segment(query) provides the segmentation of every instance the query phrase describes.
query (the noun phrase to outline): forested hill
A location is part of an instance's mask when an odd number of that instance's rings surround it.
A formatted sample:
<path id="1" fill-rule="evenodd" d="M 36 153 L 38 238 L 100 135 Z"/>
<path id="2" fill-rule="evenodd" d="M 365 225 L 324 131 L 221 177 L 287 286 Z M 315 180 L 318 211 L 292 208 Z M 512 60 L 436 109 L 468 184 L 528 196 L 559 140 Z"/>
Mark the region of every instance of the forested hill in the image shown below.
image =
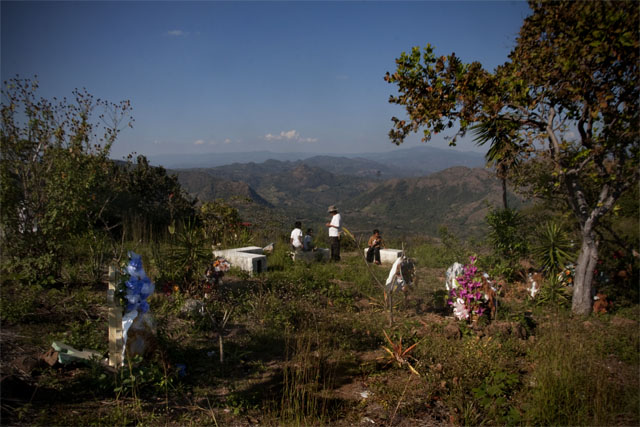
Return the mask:
<path id="1" fill-rule="evenodd" d="M 343 212 L 346 226 L 355 231 L 364 231 L 374 227 L 383 228 L 393 234 L 422 233 L 436 236 L 440 225 L 464 236 L 478 235 L 484 228 L 484 219 L 489 205 L 498 206 L 501 202 L 501 184 L 489 170 L 458 166 L 423 177 L 383 179 L 378 176 L 357 176 L 332 173 L 322 168 L 311 166 L 303 162 L 283 162 L 271 160 L 262 163 L 235 164 L 206 169 L 193 169 L 173 171 L 177 173 L 180 183 L 187 192 L 204 202 L 220 198 L 229 200 L 236 196 L 253 199 L 254 203 L 237 206 L 244 215 L 251 217 L 251 209 L 271 209 L 275 215 L 289 220 L 302 219 L 310 225 L 324 222 L 326 218 L 326 207 L 331 204 L 338 204 Z"/>
<path id="2" fill-rule="evenodd" d="M 391 229 L 400 234 L 419 232 L 435 236 L 440 226 L 445 226 L 452 232 L 465 237 L 481 234 L 485 229 L 485 217 L 491 206 L 497 207 L 501 206 L 502 191 L 500 182 L 493 173 L 485 169 L 460 167 L 454 167 L 425 177 L 386 180 L 364 194 L 345 202 L 344 206 L 359 223 Z M 514 194 L 509 193 L 509 198 L 514 205 L 520 203 Z"/>

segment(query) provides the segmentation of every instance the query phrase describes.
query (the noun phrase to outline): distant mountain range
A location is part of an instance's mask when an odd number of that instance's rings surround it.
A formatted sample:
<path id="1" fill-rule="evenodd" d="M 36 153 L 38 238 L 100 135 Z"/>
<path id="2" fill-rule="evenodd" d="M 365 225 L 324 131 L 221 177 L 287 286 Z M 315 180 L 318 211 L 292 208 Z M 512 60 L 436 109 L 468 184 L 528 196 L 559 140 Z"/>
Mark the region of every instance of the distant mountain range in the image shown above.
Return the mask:
<path id="1" fill-rule="evenodd" d="M 485 228 L 485 217 L 490 205 L 499 206 L 501 202 L 501 185 L 493 173 L 485 169 L 456 166 L 420 177 L 399 177 L 392 161 L 412 162 L 403 157 L 382 164 L 369 159 L 325 156 L 314 156 L 304 160 L 290 161 L 268 160 L 261 163 L 237 163 L 209 168 L 177 169 L 168 172 L 178 174 L 178 179 L 185 190 L 202 201 L 224 199 L 237 206 L 244 218 L 251 219 L 258 210 L 263 218 L 265 212 L 283 224 L 293 223 L 297 219 L 303 220 L 304 225 L 324 230 L 327 206 L 337 204 L 344 216 L 345 225 L 352 231 L 365 233 L 376 227 L 384 229 L 388 235 L 426 234 L 436 236 L 441 225 L 464 238 L 481 234 Z M 253 203 L 244 203 L 241 199 L 251 199 Z M 509 196 L 516 202 L 515 196 Z"/>
<path id="2" fill-rule="evenodd" d="M 241 153 L 182 154 L 168 155 L 153 155 L 148 157 L 151 164 L 171 169 L 213 168 L 221 166 L 236 164 L 247 164 L 256 165 L 273 160 L 284 162 L 298 162 L 303 160 L 309 166 L 318 167 L 335 174 L 385 178 L 419 176 L 423 176 L 446 169 L 453 166 L 483 167 L 485 163 L 483 155 L 475 152 L 462 152 L 451 149 L 440 149 L 425 145 L 411 148 L 402 148 L 382 153 L 371 153 L 345 154 L 337 156 L 322 155 L 311 153 L 275 153 L 267 151 L 261 151 Z"/>

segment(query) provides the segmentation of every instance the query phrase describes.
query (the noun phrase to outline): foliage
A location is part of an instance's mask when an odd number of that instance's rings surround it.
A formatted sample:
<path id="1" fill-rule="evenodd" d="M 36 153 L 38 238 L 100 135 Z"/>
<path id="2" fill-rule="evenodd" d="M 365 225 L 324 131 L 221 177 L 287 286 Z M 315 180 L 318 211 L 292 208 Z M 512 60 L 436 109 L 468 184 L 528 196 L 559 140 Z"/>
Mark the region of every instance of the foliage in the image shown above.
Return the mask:
<path id="1" fill-rule="evenodd" d="M 175 226 L 177 222 L 186 221 L 195 214 L 193 206 L 196 201 L 191 199 L 182 189 L 176 175 L 168 175 L 164 168 L 149 165 L 147 158 L 140 154 L 134 163 L 126 163 L 119 172 L 123 175 L 123 189 L 118 198 L 114 202 L 113 212 L 114 220 L 124 220 L 143 219 L 145 224 L 157 233 L 161 231 L 166 232 L 168 226 Z"/>
<path id="2" fill-rule="evenodd" d="M 245 246 L 251 242 L 251 234 L 246 224 L 243 223 L 238 210 L 220 198 L 212 202 L 206 202 L 201 205 L 198 215 L 203 225 L 204 232 L 206 237 L 212 244 L 227 247 Z"/>
<path id="3" fill-rule="evenodd" d="M 81 321 L 75 321 L 70 324 L 68 330 L 62 338 L 66 344 L 68 344 L 77 349 L 91 349 L 97 351 L 103 352 L 107 350 L 106 334 L 107 328 L 107 322 L 99 322 L 89 319 L 79 322 Z"/>
<path id="4" fill-rule="evenodd" d="M 541 305 L 550 305 L 560 307 L 568 307 L 570 300 L 572 287 L 568 286 L 555 275 L 551 275 L 548 280 L 541 284 L 540 290 L 536 297 L 536 304 Z"/>
<path id="5" fill-rule="evenodd" d="M 487 221 L 490 228 L 489 235 L 489 239 L 496 253 L 500 256 L 516 261 L 527 252 L 527 241 L 521 230 L 523 220 L 518 211 L 511 209 L 493 209 L 487 216 Z"/>
<path id="6" fill-rule="evenodd" d="M 382 347 L 388 354 L 389 360 L 387 364 L 396 363 L 400 366 L 406 365 L 412 374 L 420 376 L 417 370 L 411 365 L 410 361 L 412 358 L 410 355 L 411 351 L 415 348 L 418 343 L 417 342 L 410 346 L 403 349 L 402 341 L 402 337 L 395 343 L 390 339 L 386 331 L 383 330 L 385 338 L 390 345 L 390 348 L 382 345 Z"/>
<path id="7" fill-rule="evenodd" d="M 495 257 L 500 260 L 501 272 L 503 276 L 508 279 L 512 279 L 515 275 L 520 258 L 524 256 L 528 250 L 527 238 L 523 230 L 523 219 L 520 213 L 513 209 L 494 209 L 489 212 L 486 218 L 489 228 L 489 232 L 488 237 L 494 250 Z"/>
<path id="8" fill-rule="evenodd" d="M 166 255 L 178 281 L 181 288 L 188 292 L 193 288 L 197 287 L 200 272 L 203 272 L 206 262 L 212 257 L 211 250 L 207 244 L 207 240 L 201 228 L 196 225 L 193 221 L 184 222 L 175 235 L 169 250 Z"/>
<path id="9" fill-rule="evenodd" d="M 627 409 L 632 406 L 637 408 L 637 378 L 612 376 L 601 356 L 611 361 L 611 355 L 618 354 L 627 343 L 620 336 L 616 327 L 608 331 L 600 327 L 593 327 L 580 321 L 573 321 L 563 314 L 539 328 L 536 344 L 530 352 L 530 357 L 535 366 L 528 379 L 530 386 L 524 398 L 523 406 L 525 423 L 535 425 L 590 425 L 637 424 L 638 414 L 629 419 Z"/>
<path id="10" fill-rule="evenodd" d="M 472 389 L 474 397 L 490 418 L 506 425 L 517 425 L 522 420 L 519 411 L 514 407 L 509 405 L 508 397 L 512 394 L 519 382 L 518 375 L 500 370 L 490 372 L 490 373 L 480 386 Z"/>
<path id="11" fill-rule="evenodd" d="M 438 231 L 442 244 L 445 249 L 442 253 L 447 254 L 447 261 L 446 265 L 468 256 L 469 250 L 465 243 L 448 230 L 448 228 L 444 226 L 440 226 Z"/>
<path id="12" fill-rule="evenodd" d="M 567 232 L 558 224 L 554 222 L 547 222 L 537 234 L 537 240 L 532 249 L 532 253 L 545 271 L 552 275 L 556 275 L 568 262 L 573 260 L 572 249 L 572 243 Z"/>
<path id="13" fill-rule="evenodd" d="M 502 320 L 482 329 L 459 324 L 434 311 L 431 294 L 442 287 L 439 270 L 419 268 L 420 282 L 396 308 L 396 322 L 391 329 L 385 328 L 385 315 L 368 301 L 367 292 L 375 292 L 360 253 L 345 253 L 341 263 L 289 263 L 254 277 L 238 277 L 233 269 L 205 305 L 205 316 L 184 317 L 178 313 L 187 295 L 181 291 L 168 296 L 157 292 L 149 298 L 158 327 L 157 352 L 143 360 L 136 359 L 114 375 L 95 365 L 61 369 L 46 369 L 31 377 L 40 390 L 55 390 L 55 395 L 79 397 L 48 400 L 45 394 L 22 408 L 20 423 L 16 411 L 6 417 L 9 424 L 127 424 L 136 423 L 177 424 L 222 425 L 251 421 L 266 425 L 297 424 L 342 424 L 368 416 L 381 424 L 394 424 L 402 416 L 402 423 L 416 423 L 428 419 L 455 424 L 486 425 L 541 424 L 594 425 L 638 425 L 638 356 L 637 305 L 584 321 L 547 305 L 535 307 L 534 313 L 525 312 L 525 301 L 512 295 L 501 303 Z M 5 308 L 29 298 L 25 286 L 2 288 L 3 348 L 7 349 L 10 370 L 14 347 L 40 353 L 54 338 L 102 350 L 106 344 L 106 316 L 104 291 L 91 286 L 45 290 L 29 304 L 30 315 L 17 318 L 18 325 L 5 320 Z M 536 338 L 524 340 L 510 332 L 519 322 Z M 453 323 L 463 329 L 460 339 L 445 335 L 445 328 Z M 224 364 L 219 363 L 219 339 L 224 336 Z M 421 376 L 409 374 L 401 360 L 407 361 Z M 400 365 L 404 369 L 383 369 L 387 360 Z M 385 278 L 387 269 L 376 269 L 375 273 Z M 224 328 L 225 313 L 234 313 Z M 180 377 L 179 366 L 184 364 L 186 375 Z M 145 244 L 138 252 L 151 252 Z"/>
<path id="14" fill-rule="evenodd" d="M 411 245 L 407 252 L 408 256 L 416 259 L 419 265 L 429 268 L 446 268 L 458 259 L 454 254 L 441 244 L 438 244 L 429 242 L 427 243 Z"/>
<path id="15" fill-rule="evenodd" d="M 116 187 L 113 162 L 107 156 L 121 129 L 122 122 L 133 123 L 129 115 L 131 108 L 128 100 L 117 104 L 95 99 L 85 90 L 73 90 L 73 100 L 51 101 L 37 97 L 38 82 L 16 78 L 4 83 L 2 107 L 2 125 L 0 137 L 0 179 L 2 183 L 0 195 L 3 253 L 10 253 L 25 262 L 12 265 L 16 270 L 28 273 L 34 270 L 35 276 L 51 274 L 58 278 L 63 244 L 73 236 L 85 232 L 103 219 L 104 210 L 113 200 L 113 188 Z M 101 110 L 97 119 L 93 117 L 97 110 Z"/>
<path id="16" fill-rule="evenodd" d="M 392 118 L 394 125 L 389 134 L 394 143 L 400 144 L 408 134 L 423 128 L 423 141 L 428 141 L 432 135 L 460 124 L 452 143 L 475 123 L 485 124 L 500 121 L 500 130 L 505 122 L 517 129 L 517 158 L 543 163 L 543 168 L 517 168 L 516 172 L 528 171 L 517 180 L 520 186 L 532 187 L 540 182 L 535 178 L 539 170 L 550 179 L 555 193 L 560 194 L 571 209 L 580 226 L 583 245 L 578 262 L 573 308 L 576 313 L 588 314 L 591 310 L 592 269 L 597 256 L 595 232 L 602 217 L 614 207 L 616 200 L 638 180 L 640 88 L 637 84 L 639 44 L 637 25 L 640 12 L 634 2 L 553 2 L 529 1 L 533 13 L 525 20 L 509 60 L 492 73 L 485 71 L 480 63 L 465 64 L 453 54 L 437 57 L 429 44 L 422 53 L 416 46 L 409 54 L 404 53 L 396 60 L 397 70 L 384 78 L 390 83 L 397 84 L 400 94 L 390 97 L 389 102 L 405 106 L 410 119 Z"/>
<path id="17" fill-rule="evenodd" d="M 141 356 L 135 356 L 132 360 L 120 369 L 113 384 L 113 391 L 119 396 L 125 397 L 128 396 L 137 397 L 141 395 L 160 395 L 166 392 L 166 388 L 176 381 L 178 375 L 177 370 L 173 371 L 167 371 L 166 366 L 162 366 L 161 361 L 149 361 L 143 360 Z M 106 381 L 107 377 L 101 377 Z"/>
<path id="18" fill-rule="evenodd" d="M 474 142 L 478 145 L 483 145 L 490 141 L 491 144 L 485 156 L 488 162 L 494 165 L 496 169 L 496 176 L 502 180 L 503 200 L 503 209 L 508 210 L 507 193 L 507 180 L 510 170 L 518 166 L 520 162 L 518 158 L 518 146 L 522 137 L 518 133 L 518 125 L 511 122 L 498 118 L 482 122 L 472 127 L 472 130 L 475 134 Z"/>
<path id="19" fill-rule="evenodd" d="M 2 298 L 0 298 L 0 318 L 4 324 L 20 323 L 26 323 L 33 317 L 35 310 L 39 305 L 39 301 L 43 292 L 43 288 L 38 285 L 16 286 L 5 281 L 2 287 Z"/>

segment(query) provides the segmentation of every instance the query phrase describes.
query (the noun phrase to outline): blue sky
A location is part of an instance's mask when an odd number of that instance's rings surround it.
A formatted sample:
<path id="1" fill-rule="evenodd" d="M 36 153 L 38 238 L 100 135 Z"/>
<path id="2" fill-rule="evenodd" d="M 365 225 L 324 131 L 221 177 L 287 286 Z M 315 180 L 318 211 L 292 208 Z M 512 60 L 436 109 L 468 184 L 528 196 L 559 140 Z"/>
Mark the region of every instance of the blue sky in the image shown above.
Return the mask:
<path id="1" fill-rule="evenodd" d="M 134 152 L 147 155 L 174 153 L 199 153 L 265 150 L 281 152 L 349 153 L 387 151 L 395 147 L 387 137 L 393 115 L 403 116 L 401 107 L 387 103 L 396 88 L 383 80 L 386 71 L 394 71 L 395 59 L 404 51 L 431 43 L 439 54 L 456 53 L 464 62 L 479 61 L 490 70 L 506 61 L 519 29 L 530 10 L 524 1 L 304 2 L 221 2 L 217 1 L 177 2 L 90 1 L 80 2 L 1 2 L 1 78 L 38 76 L 42 97 L 68 97 L 73 89 L 84 87 L 94 96 L 116 102 L 127 98 L 133 104 L 134 129 L 125 129 L 111 151 L 115 158 Z M 471 141 L 463 141 L 457 148 L 478 151 Z M 420 144 L 419 135 L 404 142 L 408 148 Z M 438 148 L 448 146 L 441 138 L 428 143 Z"/>

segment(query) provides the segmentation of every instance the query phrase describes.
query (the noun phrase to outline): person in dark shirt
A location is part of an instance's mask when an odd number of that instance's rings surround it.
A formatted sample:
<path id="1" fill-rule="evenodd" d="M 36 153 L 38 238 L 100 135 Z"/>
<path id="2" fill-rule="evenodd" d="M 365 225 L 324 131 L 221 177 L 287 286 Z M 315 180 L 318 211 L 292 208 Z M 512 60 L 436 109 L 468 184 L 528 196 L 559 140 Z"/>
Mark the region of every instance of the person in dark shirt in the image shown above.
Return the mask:
<path id="1" fill-rule="evenodd" d="M 379 265 L 381 264 L 380 257 L 380 249 L 385 247 L 379 231 L 378 229 L 374 229 L 372 235 L 369 239 L 368 244 L 368 248 L 366 256 L 368 262 L 375 262 L 375 264 Z"/>

